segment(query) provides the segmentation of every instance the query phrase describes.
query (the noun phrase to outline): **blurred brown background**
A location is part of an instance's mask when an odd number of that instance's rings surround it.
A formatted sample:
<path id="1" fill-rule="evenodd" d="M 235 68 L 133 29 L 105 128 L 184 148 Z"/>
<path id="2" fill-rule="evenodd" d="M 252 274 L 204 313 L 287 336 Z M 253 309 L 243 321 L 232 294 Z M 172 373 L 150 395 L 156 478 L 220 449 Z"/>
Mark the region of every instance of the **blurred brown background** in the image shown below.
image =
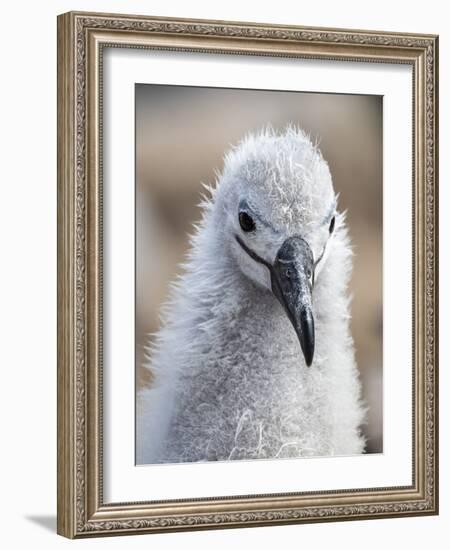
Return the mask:
<path id="1" fill-rule="evenodd" d="M 382 96 L 373 96 L 208 88 L 138 84 L 136 88 L 136 353 L 137 385 L 151 383 L 142 368 L 145 346 L 159 327 L 159 307 L 167 299 L 168 285 L 177 273 L 179 262 L 184 258 L 193 224 L 200 219 L 199 203 L 202 183 L 214 183 L 216 170 L 221 170 L 224 152 L 249 131 L 256 130 L 269 123 L 281 130 L 287 123 L 294 123 L 319 140 L 320 148 L 330 167 L 335 189 L 339 194 L 339 208 L 348 210 L 347 219 L 355 255 L 351 289 L 352 296 L 352 329 L 356 350 L 356 358 L 361 374 L 364 396 L 369 408 L 368 423 L 364 428 L 368 441 L 368 452 L 382 452 Z"/>

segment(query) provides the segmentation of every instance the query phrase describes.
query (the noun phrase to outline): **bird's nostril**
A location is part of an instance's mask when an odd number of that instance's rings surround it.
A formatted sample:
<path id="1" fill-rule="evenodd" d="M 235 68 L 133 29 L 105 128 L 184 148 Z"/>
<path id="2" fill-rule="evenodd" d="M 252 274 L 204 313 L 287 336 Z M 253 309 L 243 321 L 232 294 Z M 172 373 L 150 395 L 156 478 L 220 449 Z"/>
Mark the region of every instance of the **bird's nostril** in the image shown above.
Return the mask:
<path id="1" fill-rule="evenodd" d="M 289 279 L 291 276 L 291 270 L 289 269 L 287 269 L 285 275 L 286 273 L 286 277 Z"/>

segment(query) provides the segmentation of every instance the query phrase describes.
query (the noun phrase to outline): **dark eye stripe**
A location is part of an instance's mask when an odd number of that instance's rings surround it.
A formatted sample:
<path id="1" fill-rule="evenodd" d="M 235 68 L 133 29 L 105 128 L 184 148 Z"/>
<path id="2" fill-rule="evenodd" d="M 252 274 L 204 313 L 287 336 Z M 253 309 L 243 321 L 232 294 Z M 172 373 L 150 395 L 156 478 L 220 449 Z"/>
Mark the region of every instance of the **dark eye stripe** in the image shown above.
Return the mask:
<path id="1" fill-rule="evenodd" d="M 238 235 L 235 235 L 236 240 L 243 250 L 255 261 L 264 265 L 271 271 L 272 269 L 272 265 L 267 261 L 262 258 L 252 250 L 248 247 L 245 244 L 240 238 Z"/>

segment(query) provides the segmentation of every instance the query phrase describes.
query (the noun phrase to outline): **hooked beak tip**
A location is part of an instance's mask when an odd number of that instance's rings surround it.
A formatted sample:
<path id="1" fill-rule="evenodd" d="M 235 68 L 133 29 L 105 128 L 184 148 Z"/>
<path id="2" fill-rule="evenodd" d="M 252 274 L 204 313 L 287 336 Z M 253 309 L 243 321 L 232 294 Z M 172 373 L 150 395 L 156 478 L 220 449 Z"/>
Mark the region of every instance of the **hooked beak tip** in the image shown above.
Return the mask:
<path id="1" fill-rule="evenodd" d="M 315 339 L 314 318 L 310 308 L 304 307 L 301 311 L 299 317 L 300 325 L 298 330 L 296 330 L 300 343 L 307 367 L 310 367 L 313 361 L 315 348 Z"/>
<path id="2" fill-rule="evenodd" d="M 310 367 L 312 365 L 313 359 L 313 355 L 305 355 L 305 360 L 307 367 Z"/>
<path id="3" fill-rule="evenodd" d="M 312 365 L 313 359 L 313 355 L 306 355 L 305 353 L 305 360 L 307 367 L 310 367 Z"/>

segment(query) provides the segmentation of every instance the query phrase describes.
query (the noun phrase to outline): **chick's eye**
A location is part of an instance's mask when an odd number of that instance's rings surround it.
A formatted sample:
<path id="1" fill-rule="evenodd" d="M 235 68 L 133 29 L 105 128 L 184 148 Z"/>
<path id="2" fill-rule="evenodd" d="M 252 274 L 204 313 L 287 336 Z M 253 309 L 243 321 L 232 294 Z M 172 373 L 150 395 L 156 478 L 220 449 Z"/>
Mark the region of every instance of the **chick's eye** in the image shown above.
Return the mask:
<path id="1" fill-rule="evenodd" d="M 331 235 L 333 233 L 335 225 L 335 216 L 333 216 L 333 218 L 331 220 L 329 228 L 329 234 Z"/>
<path id="2" fill-rule="evenodd" d="M 239 213 L 239 222 L 241 227 L 243 231 L 248 232 L 253 231 L 255 228 L 255 223 L 251 216 L 246 212 L 243 211 Z"/>

